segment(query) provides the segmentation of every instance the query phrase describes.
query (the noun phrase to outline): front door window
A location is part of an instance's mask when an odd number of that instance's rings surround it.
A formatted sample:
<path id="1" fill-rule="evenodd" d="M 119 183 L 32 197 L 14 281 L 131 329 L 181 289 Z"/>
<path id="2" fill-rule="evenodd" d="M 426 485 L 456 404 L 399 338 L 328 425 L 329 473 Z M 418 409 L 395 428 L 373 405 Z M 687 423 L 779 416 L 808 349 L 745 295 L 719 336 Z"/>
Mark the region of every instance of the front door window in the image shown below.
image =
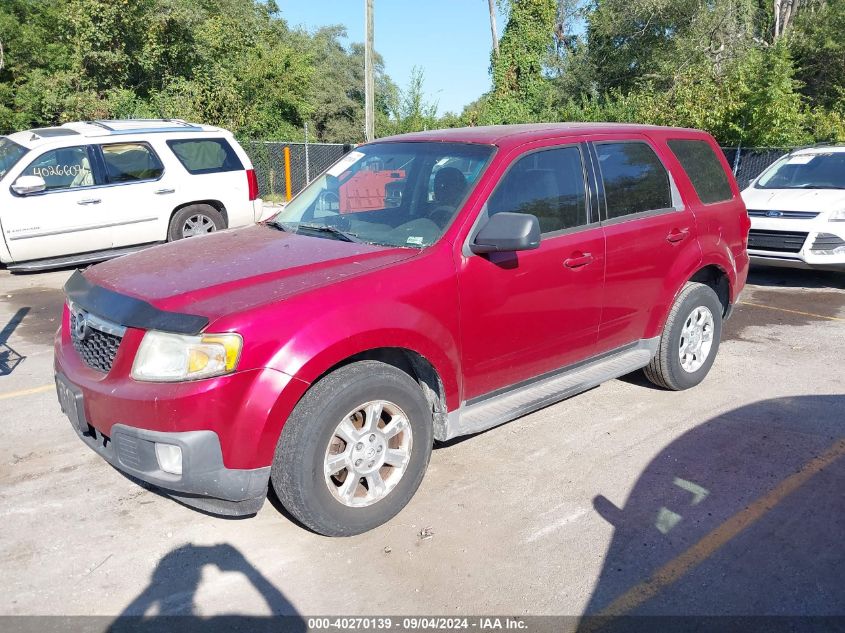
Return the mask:
<path id="1" fill-rule="evenodd" d="M 45 181 L 47 191 L 72 189 L 94 185 L 95 181 L 87 148 L 83 146 L 63 148 L 48 151 L 41 155 L 22 172 L 21 176 L 39 176 Z"/>

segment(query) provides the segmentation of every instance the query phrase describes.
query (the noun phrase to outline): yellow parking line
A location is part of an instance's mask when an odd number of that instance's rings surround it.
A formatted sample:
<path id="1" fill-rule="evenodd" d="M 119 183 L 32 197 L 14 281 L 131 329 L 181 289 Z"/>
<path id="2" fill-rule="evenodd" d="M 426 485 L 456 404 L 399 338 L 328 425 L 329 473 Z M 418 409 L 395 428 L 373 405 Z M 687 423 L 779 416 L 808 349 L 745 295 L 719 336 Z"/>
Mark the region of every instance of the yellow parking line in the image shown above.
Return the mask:
<path id="1" fill-rule="evenodd" d="M 33 388 L 10 392 L 0 394 L 0 400 L 36 394 L 41 393 L 55 389 L 55 385 L 45 385 Z"/>
<path id="2" fill-rule="evenodd" d="M 744 305 L 754 307 L 762 308 L 806 316 L 821 319 L 845 322 L 845 318 L 821 315 L 819 314 L 794 310 L 772 306 L 763 304 L 759 304 L 742 301 L 740 301 L 738 305 Z"/>
<path id="3" fill-rule="evenodd" d="M 663 589 L 675 582 L 708 558 L 724 545 L 764 516 L 786 497 L 804 484 L 812 477 L 830 465 L 845 454 L 845 439 L 840 439 L 826 451 L 803 466 L 799 471 L 788 477 L 768 493 L 725 521 L 684 552 L 657 570 L 650 578 L 634 586 L 616 599 L 597 615 L 607 617 L 616 617 L 631 611 L 656 595 Z"/>

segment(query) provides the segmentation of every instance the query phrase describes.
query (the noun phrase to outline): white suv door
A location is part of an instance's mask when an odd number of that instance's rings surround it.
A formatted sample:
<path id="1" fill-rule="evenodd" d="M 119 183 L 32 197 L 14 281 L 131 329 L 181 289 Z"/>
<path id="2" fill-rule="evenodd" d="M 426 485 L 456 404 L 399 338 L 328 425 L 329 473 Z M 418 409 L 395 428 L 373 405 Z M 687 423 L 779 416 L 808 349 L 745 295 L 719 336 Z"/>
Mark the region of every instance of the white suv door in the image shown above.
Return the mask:
<path id="1" fill-rule="evenodd" d="M 96 159 L 92 146 L 81 145 L 46 150 L 29 163 L 18 176 L 40 176 L 47 185 L 46 191 L 20 196 L 9 190 L 4 193 L 3 228 L 10 253 L 14 261 L 24 261 L 111 248 L 111 225 L 113 221 L 106 204 L 109 192 L 100 186 L 93 166 Z"/>
<path id="2" fill-rule="evenodd" d="M 97 146 L 102 163 L 103 178 L 109 191 L 109 214 L 112 219 L 112 245 L 116 248 L 166 240 L 166 220 L 172 207 L 167 199 L 175 192 L 172 170 L 165 169 L 161 159 L 149 142 L 143 141 L 104 142 Z"/>

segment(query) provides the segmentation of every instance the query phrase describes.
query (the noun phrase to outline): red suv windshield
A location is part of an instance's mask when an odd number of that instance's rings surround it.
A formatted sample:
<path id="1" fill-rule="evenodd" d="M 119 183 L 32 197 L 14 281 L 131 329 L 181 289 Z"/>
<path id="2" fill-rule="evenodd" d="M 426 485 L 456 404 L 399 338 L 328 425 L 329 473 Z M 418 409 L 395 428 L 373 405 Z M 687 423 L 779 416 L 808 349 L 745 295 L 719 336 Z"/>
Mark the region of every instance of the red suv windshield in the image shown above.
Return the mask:
<path id="1" fill-rule="evenodd" d="M 313 182 L 273 219 L 272 223 L 285 229 L 331 239 L 353 239 L 370 243 L 417 248 L 432 244 L 441 236 L 478 180 L 493 154 L 495 147 L 488 145 L 456 143 L 405 142 L 366 145 L 349 153 Z"/>

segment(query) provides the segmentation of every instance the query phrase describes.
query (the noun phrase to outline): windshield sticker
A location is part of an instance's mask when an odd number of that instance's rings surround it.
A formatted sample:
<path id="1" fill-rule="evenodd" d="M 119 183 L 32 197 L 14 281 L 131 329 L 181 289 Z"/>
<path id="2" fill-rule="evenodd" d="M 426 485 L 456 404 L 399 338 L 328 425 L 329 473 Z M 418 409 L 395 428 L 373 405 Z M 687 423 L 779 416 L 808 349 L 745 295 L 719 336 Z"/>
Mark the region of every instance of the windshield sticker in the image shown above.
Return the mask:
<path id="1" fill-rule="evenodd" d="M 802 165 L 807 164 L 812 161 L 815 156 L 814 154 L 809 154 L 805 155 L 801 155 L 790 157 L 786 162 L 786 164 L 795 165 Z"/>
<path id="2" fill-rule="evenodd" d="M 420 246 L 424 243 L 423 237 L 417 236 L 411 236 L 407 238 L 406 243 L 408 244 Z"/>
<path id="3" fill-rule="evenodd" d="M 352 151 L 344 157 L 327 171 L 327 174 L 331 176 L 338 177 L 349 169 L 353 165 L 366 155 L 362 152 Z"/>

